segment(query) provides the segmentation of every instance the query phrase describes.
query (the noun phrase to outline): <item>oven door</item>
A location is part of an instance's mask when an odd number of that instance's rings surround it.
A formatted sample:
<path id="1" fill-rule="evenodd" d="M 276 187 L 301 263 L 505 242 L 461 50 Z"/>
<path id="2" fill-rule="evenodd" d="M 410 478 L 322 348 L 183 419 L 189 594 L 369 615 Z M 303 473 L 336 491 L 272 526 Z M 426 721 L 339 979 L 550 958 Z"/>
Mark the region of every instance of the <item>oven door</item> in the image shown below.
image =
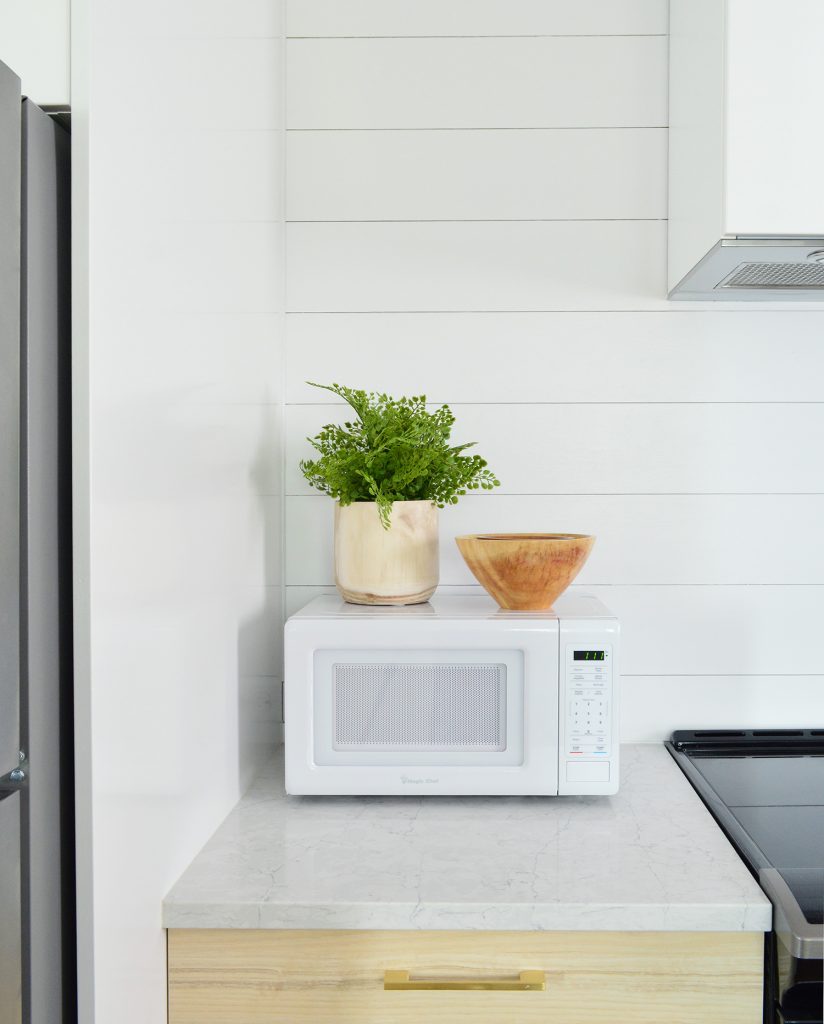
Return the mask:
<path id="1" fill-rule="evenodd" d="M 542 623 L 542 629 L 517 630 L 497 628 L 475 629 L 475 623 L 438 623 L 421 646 L 420 630 L 397 636 L 398 623 L 393 624 L 391 644 L 376 622 L 366 632 L 350 624 L 338 643 L 325 636 L 323 645 L 304 652 L 310 681 L 300 694 L 289 688 L 286 705 L 287 790 L 296 793 L 407 794 L 427 792 L 446 794 L 557 793 L 558 681 L 558 629 L 555 621 Z"/>

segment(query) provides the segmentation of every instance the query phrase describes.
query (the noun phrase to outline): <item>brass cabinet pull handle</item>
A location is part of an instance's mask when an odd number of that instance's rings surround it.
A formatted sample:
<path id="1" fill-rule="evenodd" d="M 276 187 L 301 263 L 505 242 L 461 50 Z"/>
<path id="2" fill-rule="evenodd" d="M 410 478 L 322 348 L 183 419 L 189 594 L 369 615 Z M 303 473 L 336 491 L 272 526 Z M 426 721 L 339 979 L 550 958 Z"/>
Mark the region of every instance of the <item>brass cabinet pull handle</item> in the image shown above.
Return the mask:
<path id="1" fill-rule="evenodd" d="M 445 991 L 482 990 L 487 991 L 546 991 L 546 977 L 544 971 L 536 970 L 521 971 L 517 979 L 490 979 L 463 980 L 457 979 L 429 980 L 411 980 L 409 971 L 401 970 L 386 970 L 384 976 L 384 991 L 430 990 Z"/>

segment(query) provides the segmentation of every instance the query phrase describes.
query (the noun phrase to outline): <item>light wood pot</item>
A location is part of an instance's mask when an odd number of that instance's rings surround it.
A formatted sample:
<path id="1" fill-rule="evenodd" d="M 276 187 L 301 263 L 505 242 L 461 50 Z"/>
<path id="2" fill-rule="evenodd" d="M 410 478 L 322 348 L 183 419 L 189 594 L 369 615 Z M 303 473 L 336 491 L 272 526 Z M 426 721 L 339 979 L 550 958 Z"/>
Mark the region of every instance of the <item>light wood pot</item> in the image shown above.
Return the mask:
<path id="1" fill-rule="evenodd" d="M 430 501 L 397 501 L 393 504 L 390 529 L 383 529 L 375 502 L 361 502 L 335 508 L 335 579 L 338 590 L 348 603 L 372 605 L 403 605 L 424 603 L 438 586 L 439 569 L 438 508 Z"/>

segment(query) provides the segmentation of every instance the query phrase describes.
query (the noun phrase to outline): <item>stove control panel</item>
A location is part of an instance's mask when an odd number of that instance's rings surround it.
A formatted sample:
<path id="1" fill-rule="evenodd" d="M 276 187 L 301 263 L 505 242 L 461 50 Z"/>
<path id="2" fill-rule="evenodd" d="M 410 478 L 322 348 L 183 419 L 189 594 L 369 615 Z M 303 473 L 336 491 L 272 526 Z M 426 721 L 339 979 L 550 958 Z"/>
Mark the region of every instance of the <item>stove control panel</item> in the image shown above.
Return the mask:
<path id="1" fill-rule="evenodd" d="M 575 785 L 574 792 L 581 792 L 581 783 L 592 784 L 583 789 L 594 793 L 617 792 L 618 753 L 616 698 L 615 647 L 605 635 L 584 635 L 570 635 L 563 637 L 560 652 L 561 683 L 559 691 L 561 730 L 559 757 L 559 791 L 563 793 L 564 780 Z"/>

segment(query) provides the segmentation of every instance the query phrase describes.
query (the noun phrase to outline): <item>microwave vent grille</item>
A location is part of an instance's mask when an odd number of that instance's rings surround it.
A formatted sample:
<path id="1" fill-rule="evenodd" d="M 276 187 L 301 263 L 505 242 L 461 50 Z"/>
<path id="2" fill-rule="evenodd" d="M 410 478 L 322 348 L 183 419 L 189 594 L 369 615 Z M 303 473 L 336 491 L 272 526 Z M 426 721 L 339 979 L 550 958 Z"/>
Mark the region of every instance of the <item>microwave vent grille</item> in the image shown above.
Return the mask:
<path id="1" fill-rule="evenodd" d="M 334 712 L 335 750 L 365 750 L 500 751 L 506 749 L 506 666 L 501 664 L 346 663 L 334 664 Z"/>

